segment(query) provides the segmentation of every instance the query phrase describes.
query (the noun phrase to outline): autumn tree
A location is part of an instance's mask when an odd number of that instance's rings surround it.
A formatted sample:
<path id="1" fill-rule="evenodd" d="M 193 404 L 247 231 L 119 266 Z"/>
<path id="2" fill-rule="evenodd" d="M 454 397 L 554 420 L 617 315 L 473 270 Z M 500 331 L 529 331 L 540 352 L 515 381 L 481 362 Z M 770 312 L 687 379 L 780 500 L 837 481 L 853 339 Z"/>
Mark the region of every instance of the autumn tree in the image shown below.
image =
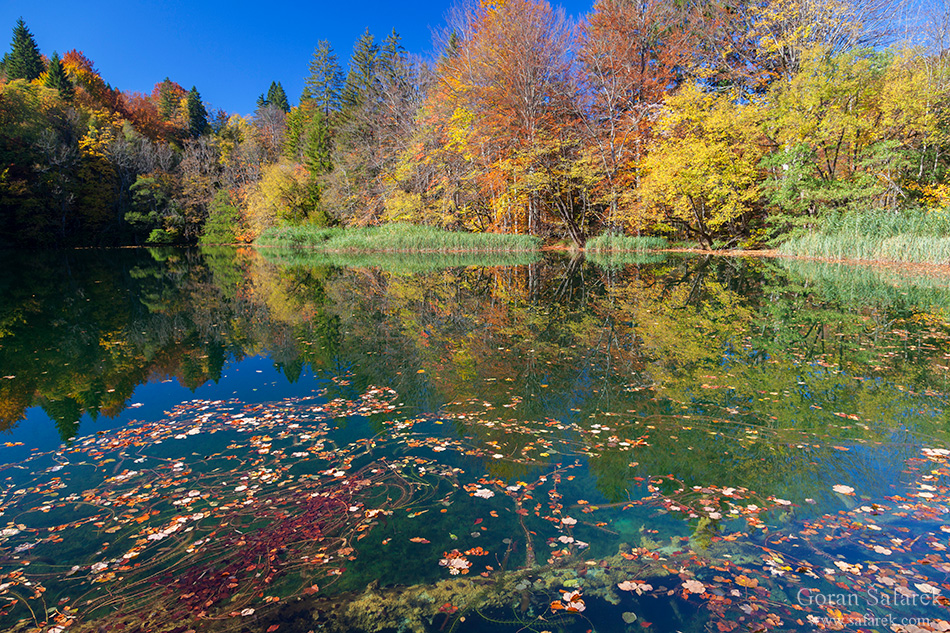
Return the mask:
<path id="1" fill-rule="evenodd" d="M 796 215 L 810 222 L 821 210 L 874 207 L 879 205 L 888 188 L 894 186 L 895 171 L 891 170 L 886 178 L 877 170 L 889 149 L 882 125 L 882 86 L 890 55 L 866 50 L 855 50 L 835 55 L 822 48 L 813 48 L 802 60 L 800 69 L 786 81 L 777 82 L 770 91 L 768 115 L 765 121 L 765 129 L 775 149 L 767 162 L 769 173 L 766 189 L 774 206 L 788 216 L 783 220 L 794 223 Z"/>
<path id="2" fill-rule="evenodd" d="M 181 112 L 181 104 L 187 97 L 187 92 L 183 87 L 167 78 L 156 84 L 152 93 L 152 97 L 157 103 L 158 110 L 161 117 L 164 121 L 172 121 L 179 117 Z"/>
<path id="3" fill-rule="evenodd" d="M 688 13 L 678 5 L 660 0 L 599 0 L 582 26 L 580 37 L 580 71 L 584 92 L 580 104 L 590 158 L 597 173 L 596 199 L 608 208 L 604 224 L 612 228 L 619 224 L 618 207 L 621 192 L 638 186 L 638 162 L 643 158 L 653 120 L 657 117 L 665 95 L 680 82 L 692 57 L 695 38 L 690 34 Z"/>
<path id="4" fill-rule="evenodd" d="M 447 88 L 438 95 L 449 103 L 432 105 L 449 118 L 443 128 L 447 141 L 451 140 L 478 166 L 475 174 L 483 197 L 489 201 L 490 226 L 496 230 L 542 234 L 542 217 L 549 217 L 577 243 L 583 243 L 585 234 L 574 191 L 565 199 L 559 175 L 572 160 L 577 144 L 573 102 L 576 90 L 572 80 L 572 29 L 564 14 L 543 1 L 521 0 L 502 3 L 483 3 L 459 19 L 456 42 L 457 51 L 444 56 L 440 64 L 438 81 Z M 567 200 L 568 204 L 555 204 L 559 200 Z"/>
<path id="5" fill-rule="evenodd" d="M 642 210 L 639 219 L 648 227 L 657 226 L 663 230 L 683 232 L 710 248 L 718 238 L 734 244 L 744 234 L 760 205 L 759 164 L 765 149 L 760 130 L 761 112 L 759 104 L 747 102 L 745 96 L 737 89 L 710 92 L 691 82 L 666 100 L 662 114 L 656 125 L 657 129 L 642 165 L 644 176 L 638 193 Z"/>
<path id="6" fill-rule="evenodd" d="M 326 179 L 326 201 L 336 216 L 347 221 L 363 224 L 378 222 L 385 207 L 388 193 L 393 187 L 391 172 L 400 152 L 411 136 L 423 89 L 421 84 L 425 75 L 422 65 L 411 60 L 401 45 L 399 36 L 394 32 L 385 39 L 381 47 L 367 31 L 356 43 L 344 92 L 342 109 L 334 124 L 330 120 L 334 149 L 332 158 L 333 170 Z"/>
<path id="7" fill-rule="evenodd" d="M 775 76 L 788 78 L 797 72 L 809 51 L 819 48 L 832 55 L 841 54 L 856 48 L 876 46 L 886 40 L 894 29 L 893 3 L 888 0 L 769 0 L 768 2 L 751 4 L 744 13 L 748 36 L 755 44 L 758 63 Z"/>
<path id="8" fill-rule="evenodd" d="M 246 219 L 249 231 L 255 238 L 268 228 L 284 223 L 296 224 L 307 221 L 312 208 L 308 187 L 309 180 L 307 170 L 302 166 L 291 164 L 285 160 L 263 168 L 261 179 L 249 194 L 247 202 Z"/>
<path id="9" fill-rule="evenodd" d="M 93 61 L 80 51 L 73 49 L 64 54 L 61 61 L 64 71 L 75 87 L 77 100 L 80 105 L 92 110 L 106 110 L 120 115 L 124 115 L 124 105 L 120 92 L 112 88 L 104 81 L 98 71 L 94 66 Z"/>
<path id="10" fill-rule="evenodd" d="M 253 120 L 259 143 L 263 151 L 266 161 L 270 163 L 276 162 L 281 155 L 284 147 L 287 125 L 287 116 L 279 107 L 272 105 L 264 105 L 256 110 Z"/>
<path id="11" fill-rule="evenodd" d="M 946 181 L 950 173 L 950 73 L 950 56 L 926 54 L 920 49 L 896 51 L 883 76 L 881 105 L 882 119 L 879 131 L 892 141 L 895 160 L 888 170 L 888 176 L 899 183 L 899 188 L 890 188 L 891 199 L 884 202 L 891 207 L 918 204 L 932 208 L 950 206 L 950 184 Z M 894 173 L 895 166 L 902 166 L 904 171 Z"/>

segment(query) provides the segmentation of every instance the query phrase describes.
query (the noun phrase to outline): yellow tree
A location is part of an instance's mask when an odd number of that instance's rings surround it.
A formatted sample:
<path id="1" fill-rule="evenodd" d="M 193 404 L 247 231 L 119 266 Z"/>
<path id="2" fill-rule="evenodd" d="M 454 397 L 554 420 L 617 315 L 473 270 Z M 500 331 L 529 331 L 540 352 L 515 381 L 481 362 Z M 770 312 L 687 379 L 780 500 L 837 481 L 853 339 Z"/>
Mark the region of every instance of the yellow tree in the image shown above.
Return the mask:
<path id="1" fill-rule="evenodd" d="M 894 27 L 893 3 L 886 0 L 769 0 L 765 2 L 750 4 L 746 16 L 749 37 L 754 43 L 759 60 L 774 76 L 788 78 L 798 71 L 808 52 L 818 46 L 831 54 L 843 53 L 854 48 L 872 46 L 880 43 Z"/>
<path id="2" fill-rule="evenodd" d="M 645 218 L 664 231 L 682 230 L 707 246 L 713 246 L 714 240 L 725 237 L 732 244 L 743 234 L 757 209 L 761 193 L 759 186 L 760 174 L 757 166 L 763 155 L 763 140 L 759 131 L 762 115 L 760 107 L 737 91 L 706 92 L 692 82 L 667 99 L 647 156 L 642 164 L 643 178 L 639 194 Z"/>
<path id="3" fill-rule="evenodd" d="M 275 226 L 282 222 L 298 224 L 307 220 L 311 207 L 308 193 L 309 175 L 305 167 L 282 160 L 263 169 L 260 181 L 248 196 L 245 221 L 254 239 L 265 230 Z"/>
<path id="4" fill-rule="evenodd" d="M 946 151 L 950 145 L 950 60 L 947 55 L 930 55 L 917 48 L 898 52 L 887 68 L 883 81 L 881 102 L 882 114 L 882 127 L 891 138 L 899 139 L 901 148 L 907 153 L 908 162 L 899 195 L 910 194 L 911 199 L 919 199 L 927 206 L 933 208 L 950 206 L 950 184 L 946 183 L 947 160 Z"/>
<path id="5" fill-rule="evenodd" d="M 776 150 L 767 161 L 770 171 L 767 187 L 772 204 L 792 215 L 784 219 L 793 223 L 805 221 L 823 209 L 880 206 L 889 196 L 897 175 L 903 168 L 895 162 L 901 158 L 883 126 L 882 89 L 890 55 L 867 50 L 855 50 L 833 56 L 826 47 L 815 47 L 804 54 L 799 71 L 786 80 L 774 83 L 769 93 L 769 108 L 765 129 Z"/>

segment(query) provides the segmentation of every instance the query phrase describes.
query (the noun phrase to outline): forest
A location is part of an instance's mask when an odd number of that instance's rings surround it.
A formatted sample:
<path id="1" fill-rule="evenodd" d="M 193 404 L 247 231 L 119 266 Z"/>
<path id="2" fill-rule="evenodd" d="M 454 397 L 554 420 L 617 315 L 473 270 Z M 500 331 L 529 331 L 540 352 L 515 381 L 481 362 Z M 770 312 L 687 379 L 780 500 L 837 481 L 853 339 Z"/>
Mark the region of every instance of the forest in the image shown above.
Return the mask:
<path id="1" fill-rule="evenodd" d="M 578 247 L 601 235 L 661 236 L 709 248 L 752 248 L 775 244 L 836 223 L 886 217 L 941 237 L 950 236 L 948 162 L 950 147 L 950 57 L 944 17 L 928 16 L 913 43 L 901 38 L 882 0 L 599 0 L 577 24 L 543 0 L 485 0 L 449 12 L 434 59 L 424 59 L 405 50 L 396 31 L 380 39 L 367 31 L 357 40 L 345 69 L 331 42 L 319 41 L 305 70 L 305 87 L 295 106 L 276 77 L 250 116 L 225 113 L 204 102 L 196 86 L 189 89 L 166 77 L 147 95 L 112 87 L 81 50 L 43 55 L 27 25 L 20 19 L 0 69 L 0 246 L 33 247 L 251 243 L 274 226 L 363 227 L 405 223 L 457 231 L 523 234 Z"/>

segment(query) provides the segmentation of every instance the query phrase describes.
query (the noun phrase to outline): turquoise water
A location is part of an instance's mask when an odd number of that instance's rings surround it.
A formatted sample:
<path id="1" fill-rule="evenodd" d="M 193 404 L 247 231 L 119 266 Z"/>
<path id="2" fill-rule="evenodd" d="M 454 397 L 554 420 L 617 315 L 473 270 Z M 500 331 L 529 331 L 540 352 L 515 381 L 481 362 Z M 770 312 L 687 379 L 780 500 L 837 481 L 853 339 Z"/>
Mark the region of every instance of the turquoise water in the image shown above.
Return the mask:
<path id="1" fill-rule="evenodd" d="M 263 258 L 252 251 L 72 251 L 5 261 L 0 312 L 0 478 L 0 624 L 10 630 L 277 631 L 341 630 L 480 631 L 914 630 L 941 630 L 948 615 L 947 416 L 950 288 L 938 278 L 910 278 L 888 271 L 717 258 L 670 258 L 637 264 L 552 258 L 517 266 L 467 261 L 408 266 L 404 258 L 332 262 Z"/>

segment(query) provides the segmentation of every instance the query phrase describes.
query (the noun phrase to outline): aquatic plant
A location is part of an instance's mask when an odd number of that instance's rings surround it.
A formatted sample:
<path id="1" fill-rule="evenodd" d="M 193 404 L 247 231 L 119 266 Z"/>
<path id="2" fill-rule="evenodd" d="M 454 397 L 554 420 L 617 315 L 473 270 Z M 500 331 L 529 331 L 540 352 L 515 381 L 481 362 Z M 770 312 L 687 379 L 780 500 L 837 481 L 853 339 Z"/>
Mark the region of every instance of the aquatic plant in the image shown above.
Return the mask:
<path id="1" fill-rule="evenodd" d="M 426 226 L 396 223 L 376 227 L 350 228 L 320 228 L 305 226 L 289 226 L 267 229 L 256 242 L 257 246 L 277 246 L 316 249 L 332 252 L 348 252 L 352 253 L 385 251 L 398 252 L 448 252 L 457 251 L 494 252 L 536 251 L 540 246 L 540 238 L 523 234 L 477 233 L 444 230 Z"/>

